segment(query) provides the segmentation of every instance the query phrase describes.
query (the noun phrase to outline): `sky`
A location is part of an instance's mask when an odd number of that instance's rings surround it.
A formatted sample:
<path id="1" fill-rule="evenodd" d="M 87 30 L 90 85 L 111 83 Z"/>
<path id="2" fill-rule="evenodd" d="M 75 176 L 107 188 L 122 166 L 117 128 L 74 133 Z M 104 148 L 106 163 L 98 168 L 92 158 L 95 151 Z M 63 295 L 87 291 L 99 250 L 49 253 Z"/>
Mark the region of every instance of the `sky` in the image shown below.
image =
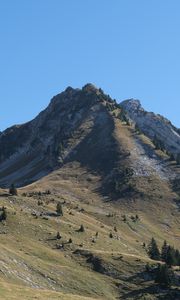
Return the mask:
<path id="1" fill-rule="evenodd" d="M 125 99 L 132 98 L 139 99 L 146 110 L 153 111 L 161 114 L 170 119 L 178 128 L 180 125 L 180 0 L 15 0 L 0 0 L 0 131 L 14 124 L 20 124 L 32 119 L 43 109 L 47 106 L 51 98 L 62 91 L 68 86 L 80 88 L 87 83 L 92 83 L 101 88 L 108 94 L 119 102 Z"/>

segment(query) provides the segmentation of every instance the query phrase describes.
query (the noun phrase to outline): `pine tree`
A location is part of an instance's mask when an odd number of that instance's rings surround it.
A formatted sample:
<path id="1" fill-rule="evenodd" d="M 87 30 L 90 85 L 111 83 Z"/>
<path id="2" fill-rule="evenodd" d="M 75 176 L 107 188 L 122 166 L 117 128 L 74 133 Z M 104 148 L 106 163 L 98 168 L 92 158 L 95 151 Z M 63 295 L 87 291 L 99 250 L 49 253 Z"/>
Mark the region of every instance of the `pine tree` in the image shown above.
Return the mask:
<path id="1" fill-rule="evenodd" d="M 56 238 L 59 239 L 61 239 L 61 236 L 59 232 L 57 232 Z"/>
<path id="2" fill-rule="evenodd" d="M 0 217 L 1 222 L 2 221 L 5 221 L 7 218 L 7 213 L 5 207 L 2 207 L 2 213 Z"/>
<path id="3" fill-rule="evenodd" d="M 156 242 L 154 238 L 152 238 L 150 243 L 148 247 L 148 254 L 151 259 L 158 260 L 160 259 L 160 253 Z"/>
<path id="4" fill-rule="evenodd" d="M 18 195 L 17 190 L 14 184 L 12 184 L 9 190 L 9 193 L 12 195 L 17 195 L 17 193 Z"/>
<path id="5" fill-rule="evenodd" d="M 179 266 L 180 266 L 180 254 L 179 250 L 176 249 L 175 251 L 175 255 L 176 265 Z"/>
<path id="6" fill-rule="evenodd" d="M 171 266 L 176 264 L 175 253 L 175 251 L 173 247 L 169 246 L 168 245 L 167 253 L 167 257 L 166 262 L 168 266 Z"/>
<path id="7" fill-rule="evenodd" d="M 177 164 L 180 164 L 180 153 L 178 153 L 176 158 Z"/>
<path id="8" fill-rule="evenodd" d="M 111 238 L 113 238 L 113 235 L 111 231 L 109 234 L 110 239 Z"/>
<path id="9" fill-rule="evenodd" d="M 81 225 L 78 231 L 80 232 L 84 232 L 85 230 L 83 225 Z"/>
<path id="10" fill-rule="evenodd" d="M 163 287 L 167 287 L 166 288 L 171 286 L 173 282 L 174 276 L 174 272 L 172 270 L 168 269 L 168 268 L 167 264 L 161 265 L 159 264 L 156 274 L 155 282 L 159 284 Z"/>
<path id="11" fill-rule="evenodd" d="M 165 240 L 162 247 L 161 252 L 161 257 L 162 261 L 167 262 L 167 258 L 168 246 L 166 240 Z"/>
<path id="12" fill-rule="evenodd" d="M 63 216 L 63 211 L 62 206 L 60 202 L 58 202 L 56 207 L 56 211 L 59 216 Z"/>

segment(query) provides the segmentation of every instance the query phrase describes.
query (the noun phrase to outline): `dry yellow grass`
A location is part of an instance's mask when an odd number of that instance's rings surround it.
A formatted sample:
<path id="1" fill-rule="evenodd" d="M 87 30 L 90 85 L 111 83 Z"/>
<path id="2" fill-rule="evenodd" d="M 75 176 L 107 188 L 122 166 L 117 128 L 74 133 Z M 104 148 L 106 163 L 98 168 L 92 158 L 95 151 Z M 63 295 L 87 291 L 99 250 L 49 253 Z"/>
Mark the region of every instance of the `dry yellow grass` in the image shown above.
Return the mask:
<path id="1" fill-rule="evenodd" d="M 131 291 L 138 291 L 142 287 L 147 288 L 151 286 L 152 282 L 146 281 L 142 283 L 137 275 L 144 272 L 146 262 L 153 263 L 148 257 L 143 245 L 148 243 L 152 236 L 156 237 L 159 247 L 166 240 L 175 247 L 180 248 L 180 240 L 179 235 L 180 223 L 179 212 L 174 201 L 177 197 L 166 182 L 154 176 L 135 179 L 137 188 L 146 196 L 135 196 L 131 199 L 121 199 L 116 202 L 107 201 L 98 191 L 100 184 L 100 176 L 91 173 L 77 162 L 71 162 L 35 183 L 20 189 L 17 197 L 11 196 L 6 196 L 4 190 L 0 190 L 0 206 L 6 206 L 8 214 L 7 222 L 0 223 L 1 242 L 0 247 L 0 299 L 51 299 L 99 299 L 108 300 L 132 298 L 122 298 Z M 119 142 L 119 147 L 123 147 L 130 151 L 134 149 L 133 133 L 131 129 L 117 121 L 114 134 Z M 109 272 L 95 272 L 92 265 L 85 256 L 90 255 L 100 258 Z M 63 202 L 63 217 L 50 216 L 55 213 L 57 201 Z M 81 233 L 77 231 L 82 223 L 85 228 L 85 232 Z M 65 242 L 64 249 L 57 249 L 56 245 Z M 34 194 L 25 196 L 24 193 L 38 192 L 42 191 L 41 195 Z M 135 223 L 131 217 L 138 214 L 139 220 Z M 57 230 L 62 236 L 61 240 L 56 239 Z M 52 192 L 48 195 L 42 193 L 49 189 Z M 126 223 L 121 217 L 126 214 Z M 108 237 L 111 231 L 114 238 Z M 43 204 L 38 206 L 38 199 Z M 67 243 L 71 237 L 72 243 Z M 113 230 L 116 225 L 117 231 Z M 79 248 L 79 252 L 74 253 Z"/>

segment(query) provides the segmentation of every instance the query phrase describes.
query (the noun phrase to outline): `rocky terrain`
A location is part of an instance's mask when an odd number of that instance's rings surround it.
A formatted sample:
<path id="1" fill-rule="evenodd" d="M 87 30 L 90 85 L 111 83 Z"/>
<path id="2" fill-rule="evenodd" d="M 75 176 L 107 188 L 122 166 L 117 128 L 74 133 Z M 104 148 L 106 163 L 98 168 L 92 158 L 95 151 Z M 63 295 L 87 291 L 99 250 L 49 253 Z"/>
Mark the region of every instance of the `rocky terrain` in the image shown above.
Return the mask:
<path id="1" fill-rule="evenodd" d="M 180 153 L 180 134 L 179 129 L 172 125 L 170 121 L 162 116 L 155 114 L 152 112 L 148 112 L 143 109 L 139 100 L 129 99 L 131 100 L 124 100 L 121 104 L 131 122 L 135 124 L 141 131 L 151 139 L 155 139 L 160 144 L 171 154 L 173 154 L 176 159 Z"/>
<path id="2" fill-rule="evenodd" d="M 81 89 L 68 88 L 53 98 L 48 107 L 30 122 L 9 128 L 0 134 L 0 239 L 0 299 L 44 299 L 99 299 L 103 300 L 126 299 L 180 299 L 179 266 L 172 266 L 177 280 L 168 288 L 163 288 L 155 282 L 154 270 L 164 262 L 151 259 L 148 254 L 148 245 L 153 236 L 160 250 L 164 240 L 176 248 L 180 250 L 180 167 L 176 158 L 180 150 L 178 130 L 167 120 L 152 113 L 146 113 L 137 100 L 128 100 L 119 104 L 100 89 L 88 83 Z M 12 195 L 8 190 L 13 182 L 17 188 L 17 194 Z M 2 213 L 5 209 L 7 218 L 2 219 Z M 61 205 L 62 213 L 58 213 L 57 205 Z M 157 141 L 163 143 L 163 147 L 157 147 Z"/>

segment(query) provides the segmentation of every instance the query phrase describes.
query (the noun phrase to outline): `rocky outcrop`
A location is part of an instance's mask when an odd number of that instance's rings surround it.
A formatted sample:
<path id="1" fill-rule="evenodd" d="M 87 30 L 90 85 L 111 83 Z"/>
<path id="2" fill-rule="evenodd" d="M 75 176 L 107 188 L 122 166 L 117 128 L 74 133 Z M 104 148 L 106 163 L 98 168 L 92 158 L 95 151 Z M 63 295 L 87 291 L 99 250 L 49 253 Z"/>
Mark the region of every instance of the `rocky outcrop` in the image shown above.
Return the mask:
<path id="1" fill-rule="evenodd" d="M 180 134 L 178 129 L 174 126 L 173 126 L 169 120 L 158 114 L 152 112 L 148 112 L 143 109 L 139 100 L 131 99 L 122 102 L 120 105 L 124 110 L 129 120 L 142 132 L 151 139 L 158 143 L 171 154 L 173 154 L 176 159 L 180 152 Z"/>

